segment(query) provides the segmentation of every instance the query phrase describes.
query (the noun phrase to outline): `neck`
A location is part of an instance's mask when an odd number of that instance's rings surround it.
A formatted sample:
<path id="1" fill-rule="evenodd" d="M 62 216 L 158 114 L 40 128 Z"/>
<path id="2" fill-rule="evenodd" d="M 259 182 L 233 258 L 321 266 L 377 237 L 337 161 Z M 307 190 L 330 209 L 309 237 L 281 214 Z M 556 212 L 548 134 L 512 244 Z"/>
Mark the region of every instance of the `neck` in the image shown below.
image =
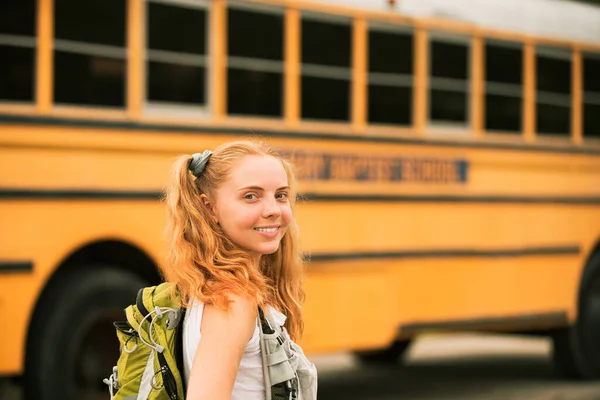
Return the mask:
<path id="1" fill-rule="evenodd" d="M 252 254 L 252 263 L 253 267 L 257 270 L 260 270 L 260 264 L 262 255 L 258 254 Z"/>

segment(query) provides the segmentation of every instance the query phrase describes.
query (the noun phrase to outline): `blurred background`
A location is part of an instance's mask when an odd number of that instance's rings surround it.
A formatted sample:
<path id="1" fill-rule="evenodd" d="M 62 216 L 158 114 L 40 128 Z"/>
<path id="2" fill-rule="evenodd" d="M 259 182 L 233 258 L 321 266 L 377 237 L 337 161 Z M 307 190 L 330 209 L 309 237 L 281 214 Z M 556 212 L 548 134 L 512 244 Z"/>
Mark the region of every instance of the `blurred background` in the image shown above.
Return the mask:
<path id="1" fill-rule="evenodd" d="M 164 256 L 165 209 L 161 199 L 173 159 L 241 138 L 260 138 L 280 151 L 297 166 L 299 199 L 296 212 L 306 264 L 303 347 L 319 369 L 319 399 L 600 399 L 600 181 L 600 1 L 555 0 L 1 0 L 0 5 L 0 223 L 0 344 L 0 400 L 73 400 L 110 398 L 105 383 L 120 353 L 112 321 L 124 320 L 123 308 L 134 302 L 138 289 L 161 282 L 158 268 Z"/>

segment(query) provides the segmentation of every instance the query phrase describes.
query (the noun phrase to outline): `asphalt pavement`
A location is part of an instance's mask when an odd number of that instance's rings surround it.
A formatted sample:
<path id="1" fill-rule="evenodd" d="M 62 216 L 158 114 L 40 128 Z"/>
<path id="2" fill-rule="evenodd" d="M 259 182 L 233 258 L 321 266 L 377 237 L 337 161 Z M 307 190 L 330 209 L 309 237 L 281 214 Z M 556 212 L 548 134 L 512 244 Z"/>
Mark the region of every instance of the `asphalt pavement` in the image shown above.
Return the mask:
<path id="1" fill-rule="evenodd" d="M 383 366 L 362 366 L 348 353 L 309 356 L 319 370 L 319 400 L 464 400 L 600 400 L 600 382 L 565 381 L 556 376 L 551 365 L 549 340 L 542 338 L 494 335 L 453 334 L 422 337 L 411 347 L 403 364 Z M 19 386 L 9 386 L 0 396 L 0 400 L 22 400 Z"/>

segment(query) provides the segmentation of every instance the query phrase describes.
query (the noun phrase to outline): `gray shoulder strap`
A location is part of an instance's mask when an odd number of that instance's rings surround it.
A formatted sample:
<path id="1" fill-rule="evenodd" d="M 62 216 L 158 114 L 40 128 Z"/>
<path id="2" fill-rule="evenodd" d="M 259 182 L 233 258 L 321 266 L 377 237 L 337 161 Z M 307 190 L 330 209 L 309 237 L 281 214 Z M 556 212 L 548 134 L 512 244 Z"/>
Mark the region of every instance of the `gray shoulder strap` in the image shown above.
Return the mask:
<path id="1" fill-rule="evenodd" d="M 262 362 L 264 379 L 265 389 L 265 399 L 270 400 L 271 398 L 271 384 L 269 375 L 267 358 L 266 351 L 266 347 L 260 317 L 258 317 L 256 322 L 259 328 L 260 347 L 261 351 Z"/>

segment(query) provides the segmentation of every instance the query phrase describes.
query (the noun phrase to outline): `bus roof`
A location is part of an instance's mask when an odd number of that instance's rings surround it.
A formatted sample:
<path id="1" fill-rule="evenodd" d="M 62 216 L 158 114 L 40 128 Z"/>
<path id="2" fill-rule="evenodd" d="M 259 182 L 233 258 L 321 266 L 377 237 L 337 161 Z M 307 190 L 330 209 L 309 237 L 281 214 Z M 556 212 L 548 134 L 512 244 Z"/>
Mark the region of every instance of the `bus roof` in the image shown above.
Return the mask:
<path id="1" fill-rule="evenodd" d="M 383 12 L 393 12 L 415 17 L 449 19 L 488 28 L 510 31 L 538 36 L 595 43 L 600 43 L 600 6 L 572 0 L 456 0 L 451 1 L 445 0 L 311 0 L 317 2 Z"/>

